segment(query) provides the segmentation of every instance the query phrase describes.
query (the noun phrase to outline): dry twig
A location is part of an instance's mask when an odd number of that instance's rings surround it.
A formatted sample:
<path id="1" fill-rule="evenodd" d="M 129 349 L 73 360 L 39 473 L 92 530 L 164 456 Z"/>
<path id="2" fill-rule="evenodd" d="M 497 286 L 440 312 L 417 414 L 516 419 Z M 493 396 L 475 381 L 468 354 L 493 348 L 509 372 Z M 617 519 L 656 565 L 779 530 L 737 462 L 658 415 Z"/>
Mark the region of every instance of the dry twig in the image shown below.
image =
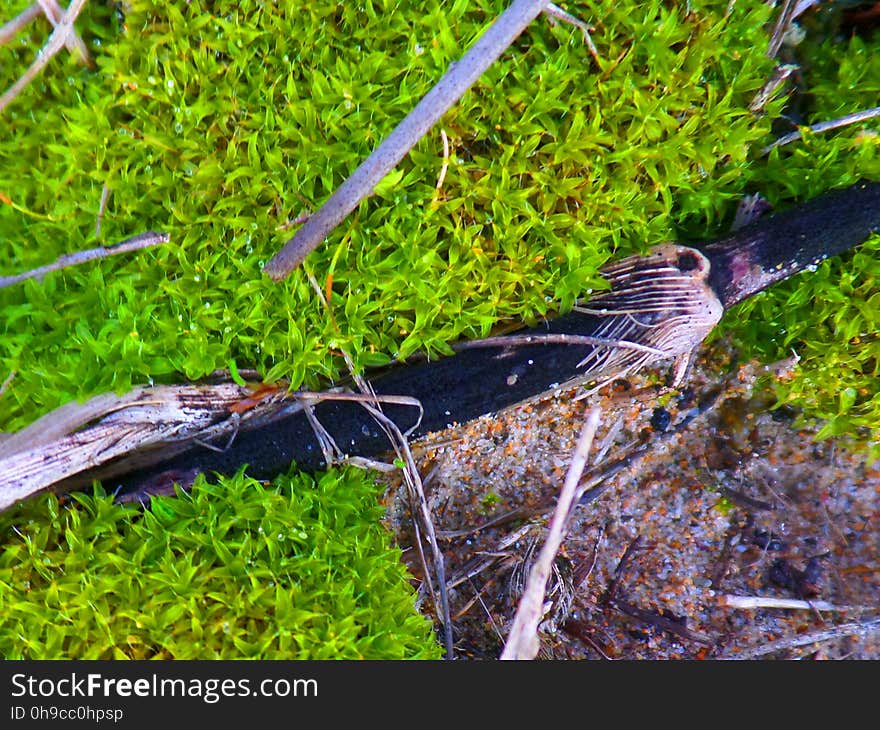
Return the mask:
<path id="1" fill-rule="evenodd" d="M 709 635 L 688 628 L 682 623 L 653 610 L 646 610 L 628 602 L 617 600 L 613 604 L 614 608 L 630 618 L 676 636 L 708 646 L 714 645 L 714 641 Z"/>
<path id="2" fill-rule="evenodd" d="M 829 130 L 846 126 L 880 116 L 880 106 L 857 112 L 834 119 L 812 125 L 807 128 L 811 133 L 821 133 Z M 803 134 L 802 130 L 796 130 L 781 137 L 765 147 L 761 151 L 761 155 L 766 155 L 774 148 L 785 145 L 798 140 L 802 138 Z"/>
<path id="3" fill-rule="evenodd" d="M 404 157 L 407 153 L 505 50 L 542 11 L 547 11 L 548 0 L 514 0 L 480 37 L 458 62 L 452 64 L 446 73 L 394 130 L 309 219 L 272 259 L 264 266 L 264 270 L 275 282 L 283 279 L 304 260 L 308 253 L 318 246 Z"/>
<path id="4" fill-rule="evenodd" d="M 11 370 L 9 374 L 0 385 L 0 397 L 4 394 L 14 379 L 16 375 L 16 370 Z"/>
<path id="5" fill-rule="evenodd" d="M 607 605 L 614 602 L 625 571 L 636 551 L 640 548 L 642 537 L 639 533 L 627 546 L 618 562 L 611 579 L 601 598 L 601 603 Z"/>
<path id="6" fill-rule="evenodd" d="M 780 651 L 847 637 L 856 637 L 861 638 L 880 633 L 880 618 L 874 618 L 863 622 L 853 622 L 839 625 L 823 630 L 808 634 L 794 636 L 774 641 L 749 649 L 736 652 L 728 652 L 718 657 L 719 659 L 738 660 L 746 660 L 759 658 Z"/>
<path id="7" fill-rule="evenodd" d="M 867 606 L 849 606 L 832 604 L 825 601 L 812 601 L 793 599 L 788 599 L 766 596 L 745 596 L 725 595 L 719 597 L 719 604 L 727 607 L 741 609 L 768 609 L 807 610 L 838 612 L 844 612 L 858 610 L 867 610 Z"/>
<path id="8" fill-rule="evenodd" d="M 41 14 L 41 9 L 39 3 L 34 3 L 24 10 L 17 16 L 0 27 L 0 45 L 6 44 L 23 28 Z"/>
<path id="9" fill-rule="evenodd" d="M 485 558 L 488 554 L 488 559 L 480 562 L 472 561 L 462 570 L 460 574 L 450 579 L 447 587 L 451 589 L 474 577 L 493 565 L 500 558 L 509 557 L 505 551 L 535 528 L 535 523 L 530 522 L 521 526 L 503 538 L 491 553 L 481 551 L 478 555 Z"/>
<path id="10" fill-rule="evenodd" d="M 531 335 L 509 335 L 488 337 L 478 340 L 460 342 L 452 345 L 454 352 L 469 349 L 499 347 L 537 346 L 549 344 L 564 344 L 578 346 L 582 345 L 633 350 L 653 355 L 659 358 L 665 358 L 668 354 L 659 349 L 643 344 L 626 340 L 580 335 L 558 334 L 535 334 Z"/>
<path id="11" fill-rule="evenodd" d="M 209 440 L 226 436 L 239 427 L 239 417 L 231 408 L 246 395 L 246 390 L 235 384 L 220 386 L 168 386 L 137 388 L 122 396 L 109 393 L 96 396 L 85 404 L 67 404 L 0 442 L 0 511 L 61 481 L 106 464 L 119 457 L 132 458 L 160 448 L 162 457 L 188 447 L 193 438 Z M 247 420 L 258 418 L 268 401 L 243 414 Z"/>
<path id="12" fill-rule="evenodd" d="M 500 658 L 505 660 L 516 659 L 534 659 L 540 647 L 537 631 L 543 612 L 544 597 L 553 562 L 565 536 L 569 516 L 577 500 L 578 487 L 599 422 L 600 411 L 595 407 L 590 413 L 581 431 L 563 486 L 545 543 L 529 573 L 525 591 L 520 601 L 509 636 Z"/>
<path id="13" fill-rule="evenodd" d="M 794 18 L 794 13 L 796 6 L 796 0 L 784 0 L 780 13 L 768 44 L 767 56 L 771 58 L 775 58 L 779 51 Z"/>
<path id="14" fill-rule="evenodd" d="M 591 36 L 591 32 L 595 28 L 568 13 L 560 7 L 552 3 L 548 3 L 543 12 L 551 23 L 555 23 L 561 21 L 574 26 L 580 29 L 584 40 L 592 57 L 598 65 L 600 60 L 600 56 Z"/>
<path id="15" fill-rule="evenodd" d="M 95 68 L 95 64 L 84 42 L 77 32 L 72 29 L 65 41 L 65 45 L 71 53 L 77 53 L 84 63 L 91 68 Z M 56 0 L 38 0 L 38 4 L 54 29 L 63 18 L 63 11 Z"/>
<path id="16" fill-rule="evenodd" d="M 420 475 L 406 437 L 392 420 L 377 407 L 364 403 L 363 405 L 379 424 L 389 438 L 397 456 L 404 464 L 402 472 L 412 505 L 417 508 L 413 515 L 417 530 L 417 542 L 421 543 L 418 537 L 418 527 L 415 517 L 419 514 L 431 550 L 433 563 L 437 576 L 439 598 L 434 596 L 435 609 L 443 624 L 447 660 L 454 658 L 454 650 L 444 557 L 437 541 L 437 537 Z"/>
<path id="17" fill-rule="evenodd" d="M 168 242 L 170 238 L 168 234 L 149 231 L 129 238 L 117 244 L 109 246 L 102 246 L 61 256 L 54 262 L 17 275 L 7 276 L 0 276 L 0 289 L 19 283 L 28 279 L 39 278 L 51 272 L 93 260 L 147 248 Z"/>
<path id="18" fill-rule="evenodd" d="M 434 199 L 436 200 L 439 198 L 440 192 L 448 170 L 450 155 L 449 142 L 445 130 L 441 129 L 440 131 L 443 147 L 443 161 L 435 188 Z"/>
<path id="19" fill-rule="evenodd" d="M 232 383 L 205 385 L 139 387 L 122 396 L 111 393 L 100 394 L 83 403 L 72 402 L 59 407 L 22 430 L 11 434 L 0 434 L 0 511 L 19 501 L 48 488 L 58 486 L 62 488 L 133 471 L 168 459 L 197 445 L 224 452 L 239 431 L 272 423 L 288 413 L 302 410 L 308 415 L 311 405 L 326 400 L 354 401 L 364 404 L 389 404 L 422 407 L 415 399 L 395 396 L 352 394 L 331 391 L 319 393 L 299 392 L 289 393 L 280 387 L 242 410 L 241 405 L 251 394 L 248 388 Z M 321 429 L 315 429 L 320 443 L 326 449 L 328 464 L 341 452 L 328 435 L 329 442 L 321 440 Z M 218 441 L 222 446 L 212 446 L 211 441 Z"/>
<path id="20" fill-rule="evenodd" d="M 381 411 L 381 402 L 389 396 L 379 397 L 364 377 L 357 373 L 352 359 L 345 348 L 340 348 L 352 378 L 362 394 L 361 404 L 379 425 L 388 437 L 397 456 L 403 463 L 402 473 L 410 499 L 416 541 L 426 580 L 434 602 L 436 612 L 443 624 L 447 659 L 454 659 L 454 650 L 444 557 L 437 541 L 437 537 L 424 491 L 421 477 L 406 436 L 419 426 L 422 417 L 405 433 Z M 421 519 L 421 523 L 427 536 L 439 585 L 439 596 L 435 593 L 422 546 L 418 515 Z M 317 280 L 309 273 L 308 280 L 325 308 L 332 315 L 329 304 Z M 412 405 L 412 398 L 390 396 L 399 403 Z M 421 403 L 415 402 L 421 410 Z"/>
<path id="21" fill-rule="evenodd" d="M 60 49 L 68 43 L 73 32 L 73 25 L 84 5 L 86 0 L 72 0 L 69 6 L 55 27 L 47 42 L 31 65 L 22 75 L 0 98 L 0 113 L 4 110 L 29 83 L 34 79 Z"/>
<path id="22" fill-rule="evenodd" d="M 104 214 L 109 199 L 110 189 L 108 185 L 104 183 L 102 190 L 96 222 L 95 231 L 95 239 L 99 238 Z"/>
<path id="23" fill-rule="evenodd" d="M 776 67 L 768 80 L 765 84 L 754 96 L 748 107 L 751 112 L 756 114 L 763 111 L 766 106 L 773 98 L 777 91 L 785 82 L 788 78 L 798 70 L 798 66 L 793 64 L 783 64 Z"/>

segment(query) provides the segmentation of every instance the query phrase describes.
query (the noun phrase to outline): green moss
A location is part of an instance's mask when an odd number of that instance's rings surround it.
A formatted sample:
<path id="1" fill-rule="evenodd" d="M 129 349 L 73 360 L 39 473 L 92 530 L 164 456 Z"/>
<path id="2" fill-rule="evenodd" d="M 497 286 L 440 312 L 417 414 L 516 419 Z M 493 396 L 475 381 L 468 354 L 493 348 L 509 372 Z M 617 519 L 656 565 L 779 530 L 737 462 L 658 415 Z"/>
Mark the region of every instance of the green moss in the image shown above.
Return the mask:
<path id="1" fill-rule="evenodd" d="M 716 221 L 733 198 L 752 146 L 765 140 L 770 121 L 753 119 L 744 109 L 771 66 L 752 46 L 770 12 L 762 2 L 738 4 L 728 19 L 723 1 L 671 9 L 658 1 L 627 9 L 605 1 L 582 10 L 595 23 L 603 60 L 596 69 L 577 31 L 538 21 L 441 122 L 452 140 L 451 165 L 438 201 L 434 189 L 443 157 L 438 129 L 429 134 L 399 166 L 399 181 L 364 203 L 306 263 L 322 285 L 332 275 L 332 314 L 322 309 L 301 270 L 278 286 L 262 274 L 261 266 L 290 236 L 288 221 L 319 205 L 413 106 L 505 3 L 441 3 L 434 0 L 409 10 L 397 3 L 286 8 L 259 3 L 128 3 L 122 19 L 97 6 L 80 27 L 94 49 L 99 71 L 87 72 L 62 56 L 6 112 L 12 128 L 0 141 L 0 189 L 32 213 L 0 206 L 6 272 L 28 268 L 92 243 L 102 187 L 112 190 L 100 235 L 108 243 L 145 229 L 168 230 L 173 243 L 159 249 L 64 271 L 0 294 L 4 328 L 0 367 L 18 372 L 14 389 L 0 401 L 0 421 L 11 430 L 70 399 L 146 381 L 196 379 L 230 362 L 257 368 L 270 380 L 288 376 L 295 384 L 338 373 L 343 363 L 331 353 L 343 344 L 361 367 L 420 351 L 449 352 L 449 341 L 484 335 L 499 318 L 536 318 L 603 284 L 596 271 L 608 258 L 670 237 L 676 201 L 713 200 L 701 213 Z M 1 70 L 10 82 L 45 36 L 45 28 Z"/>
<path id="2" fill-rule="evenodd" d="M 260 270 L 291 234 L 290 220 L 317 208 L 414 105 L 508 1 L 310 3 L 216 2 L 161 3 L 133 0 L 119 13 L 112 4 L 89 3 L 78 26 L 99 64 L 92 72 L 61 53 L 3 114 L 0 156 L 0 274 L 17 273 L 94 244 L 102 187 L 111 190 L 99 241 L 113 242 L 146 229 L 165 230 L 173 237 L 169 246 L 80 266 L 0 291 L 0 379 L 18 373 L 0 400 L 0 430 L 15 430 L 69 400 L 146 382 L 196 379 L 230 363 L 257 368 L 267 381 L 283 377 L 313 386 L 344 368 L 335 352 L 344 345 L 361 368 L 421 351 L 448 353 L 450 341 L 483 335 L 500 319 L 534 320 L 603 285 L 597 269 L 606 261 L 669 239 L 698 240 L 723 234 L 741 194 L 758 190 L 781 205 L 865 178 L 880 179 L 877 135 L 869 122 L 805 140 L 760 157 L 784 106 L 779 98 L 758 118 L 746 108 L 773 68 L 763 51 L 772 9 L 761 0 L 676 3 L 599 0 L 569 8 L 591 23 L 602 58 L 594 64 L 577 30 L 537 20 L 441 121 L 452 145 L 449 170 L 439 197 L 434 189 L 443 159 L 439 127 L 422 140 L 386 182 L 288 280 L 275 285 Z M 876 287 L 880 241 L 747 301 L 726 317 L 721 331 L 734 336 L 744 357 L 778 358 L 794 348 L 803 359 L 794 379 L 777 386 L 780 398 L 828 420 L 828 433 L 870 428 L 880 420 Z M 880 37 L 871 41 L 831 41 L 803 50 L 808 122 L 820 121 L 876 104 Z M 0 51 L 0 84 L 7 87 L 29 64 L 50 30 L 39 21 Z M 50 499 L 26 508 L 33 545 L 61 529 Z M 166 526 L 156 515 L 120 518 L 144 540 L 161 540 Z M 237 584 L 225 583 L 190 600 L 236 605 Z M 21 634 L 33 654 L 61 650 L 35 629 Z M 330 311 L 324 310 L 308 283 L 307 272 L 331 288 Z M 160 622 L 176 627 L 181 648 L 205 627 L 182 626 L 182 615 Z M 5 589 L 5 601 L 37 610 L 17 583 Z M 94 594 L 105 625 L 120 607 Z M 139 646 L 164 652 L 155 626 Z M 192 540 L 208 540 L 212 527 L 191 522 Z M 242 654 L 257 650 L 255 640 L 238 633 Z M 4 19 L 26 7 L 26 0 L 6 3 Z M 84 518 L 63 539 L 79 541 Z M 119 541 L 107 552 L 136 555 Z M 54 596 L 56 609 L 76 599 Z"/>
<path id="3" fill-rule="evenodd" d="M 780 403 L 788 403 L 802 409 L 806 417 L 823 419 L 822 436 L 847 434 L 875 440 L 880 415 L 880 315 L 880 236 L 874 236 L 856 250 L 822 263 L 817 270 L 794 277 L 743 303 L 725 318 L 723 331 L 731 333 L 745 356 L 756 356 L 767 362 L 797 354 L 801 359 L 793 378 L 773 383 Z M 748 172 L 748 190 L 759 190 L 777 205 L 790 205 L 793 199 L 808 199 L 832 187 L 841 187 L 865 179 L 880 180 L 880 136 L 876 119 L 824 134 L 805 133 L 803 141 L 772 151 L 768 158 L 752 165 Z M 814 124 L 875 106 L 880 92 L 880 36 L 870 44 L 858 37 L 809 43 L 797 53 L 809 63 L 803 68 L 804 84 L 809 94 L 803 97 L 804 124 Z M 873 456 L 880 456 L 880 444 L 873 442 Z"/>
<path id="4" fill-rule="evenodd" d="M 377 659 L 440 658 L 429 621 L 414 612 L 414 596 L 399 556 L 381 525 L 376 485 L 355 470 L 325 473 L 319 480 L 293 472 L 266 486 L 239 474 L 210 484 L 200 478 L 190 494 L 154 499 L 149 510 L 118 506 L 100 491 L 93 496 L 76 495 L 74 501 L 62 507 L 54 496 L 44 497 L 0 517 L 0 534 L 5 545 L 0 558 L 0 652 L 4 658 L 194 658 Z"/>

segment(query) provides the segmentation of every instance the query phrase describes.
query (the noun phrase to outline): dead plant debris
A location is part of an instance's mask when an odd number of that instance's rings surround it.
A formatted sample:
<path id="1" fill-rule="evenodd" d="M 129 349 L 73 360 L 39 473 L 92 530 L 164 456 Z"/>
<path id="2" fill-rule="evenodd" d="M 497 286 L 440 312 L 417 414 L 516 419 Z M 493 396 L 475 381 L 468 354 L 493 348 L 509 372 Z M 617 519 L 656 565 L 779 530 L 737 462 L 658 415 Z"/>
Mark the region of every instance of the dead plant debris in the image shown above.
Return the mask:
<path id="1" fill-rule="evenodd" d="M 774 407 L 772 395 L 756 376 L 767 369 L 752 365 L 734 369 L 712 407 L 695 417 L 694 410 L 718 384 L 719 345 L 702 354 L 685 389 L 671 390 L 652 374 L 621 380 L 580 401 L 572 391 L 520 406 L 432 436 L 411 446 L 422 471 L 432 473 L 427 496 L 447 562 L 456 652 L 460 658 L 498 658 L 512 624 L 518 595 L 566 474 L 581 422 L 594 406 L 604 413 L 595 443 L 611 435 L 606 463 L 646 446 L 620 470 L 610 470 L 598 498 L 575 509 L 566 539 L 553 567 L 545 609 L 539 657 L 584 659 L 773 658 L 880 659 L 880 563 L 878 559 L 880 463 L 870 462 L 864 448 L 841 441 L 814 441 L 818 426 L 799 425 L 791 409 Z M 413 545 L 406 501 L 392 473 L 387 479 L 388 522 L 403 546 Z M 670 423 L 658 423 L 657 407 L 667 410 Z M 688 417 L 688 427 L 675 430 Z"/>

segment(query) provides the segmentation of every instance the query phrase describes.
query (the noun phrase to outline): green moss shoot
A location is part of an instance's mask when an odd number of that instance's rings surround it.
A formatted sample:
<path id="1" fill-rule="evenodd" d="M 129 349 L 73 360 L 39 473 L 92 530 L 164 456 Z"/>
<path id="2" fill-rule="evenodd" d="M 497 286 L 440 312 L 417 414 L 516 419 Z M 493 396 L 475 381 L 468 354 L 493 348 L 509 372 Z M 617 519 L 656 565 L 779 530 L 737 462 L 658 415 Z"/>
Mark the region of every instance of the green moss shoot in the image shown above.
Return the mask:
<path id="1" fill-rule="evenodd" d="M 428 620 L 414 611 L 415 592 L 382 524 L 376 484 L 355 469 L 327 472 L 318 479 L 292 472 L 264 485 L 239 473 L 210 483 L 200 477 L 191 493 L 153 499 L 149 509 L 118 505 L 100 489 L 93 495 L 78 494 L 62 505 L 55 496 L 45 496 L 0 516 L 0 617 L 0 653 L 4 658 L 175 659 L 251 658 L 268 659 L 436 659 L 442 656 Z"/>
<path id="2" fill-rule="evenodd" d="M 171 233 L 169 245 L 68 269 L 0 292 L 0 379 L 17 374 L 0 399 L 0 430 L 15 431 L 65 402 L 142 383 L 194 380 L 231 364 L 313 387 L 345 370 L 337 350 L 351 352 L 359 369 L 421 352 L 441 356 L 456 339 L 483 336 L 500 320 L 536 321 L 604 285 L 597 271 L 605 262 L 667 240 L 699 241 L 725 234 L 740 196 L 758 191 L 780 206 L 865 178 L 880 179 L 880 145 L 876 120 L 804 139 L 761 157 L 759 150 L 773 140 L 786 103 L 778 97 L 757 117 L 747 107 L 774 67 L 764 53 L 773 11 L 764 1 L 624 2 L 601 0 L 566 6 L 592 25 L 601 60 L 593 63 L 577 29 L 537 20 L 359 208 L 284 283 L 272 283 L 260 269 L 291 235 L 291 220 L 316 209 L 411 109 L 508 0 L 328 3 L 201 2 L 163 3 L 133 0 L 122 5 L 89 3 L 77 26 L 98 63 L 91 71 L 62 51 L 4 113 L 0 145 L 0 274 L 19 273 L 67 253 L 153 229 Z M 379 536 L 375 506 L 355 513 L 343 486 L 367 498 L 364 480 L 335 472 L 314 482 L 293 475 L 267 488 L 238 475 L 138 513 L 112 506 L 106 497 L 80 497 L 64 508 L 48 496 L 3 517 L 0 642 L 4 656 L 434 656 L 393 551 Z M 880 419 L 879 237 L 753 299 L 727 314 L 720 331 L 733 337 L 743 358 L 777 359 L 795 350 L 802 360 L 792 380 L 775 385 L 780 399 L 826 421 L 825 433 L 873 434 Z M 876 105 L 880 81 L 880 34 L 870 40 L 815 36 L 802 51 L 802 118 L 810 124 Z M 31 62 L 50 30 L 39 20 L 0 50 L 0 84 L 7 88 Z M 434 189 L 442 163 L 441 126 L 451 140 L 450 166 L 439 195 Z M 332 292 L 327 312 L 308 284 L 309 273 Z M 111 191 L 98 238 L 94 235 L 103 187 Z M 23 10 L 27 0 L 9 0 L 3 20 Z M 327 494 L 344 506 L 313 505 Z"/>

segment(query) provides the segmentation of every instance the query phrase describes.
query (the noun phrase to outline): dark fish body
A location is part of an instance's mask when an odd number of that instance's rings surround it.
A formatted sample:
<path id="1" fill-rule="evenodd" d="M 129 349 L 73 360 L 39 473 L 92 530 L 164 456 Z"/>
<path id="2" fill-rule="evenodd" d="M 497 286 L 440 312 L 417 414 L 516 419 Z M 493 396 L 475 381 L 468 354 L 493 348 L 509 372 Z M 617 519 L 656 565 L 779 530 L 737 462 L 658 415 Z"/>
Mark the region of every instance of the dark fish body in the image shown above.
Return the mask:
<path id="1" fill-rule="evenodd" d="M 760 218 L 728 236 L 700 248 L 713 264 L 709 282 L 726 309 L 775 283 L 820 263 L 824 260 L 848 250 L 864 242 L 871 234 L 880 232 L 880 183 L 863 181 L 848 188 L 832 191 L 792 208 Z"/>
<path id="2" fill-rule="evenodd" d="M 413 438 L 505 408 L 576 380 L 585 381 L 604 372 L 626 372 L 661 359 L 681 357 L 703 340 L 727 308 L 781 280 L 855 246 L 880 229 L 880 183 L 863 182 L 846 189 L 831 192 L 796 207 L 761 218 L 723 238 L 696 249 L 667 243 L 643 257 L 632 257 L 612 264 L 604 270 L 612 289 L 590 299 L 587 310 L 572 312 L 516 333 L 518 344 L 464 349 L 451 357 L 394 366 L 368 376 L 377 395 L 406 395 L 421 401 L 423 412 L 411 406 L 383 405 L 383 411 Z M 313 428 L 303 413 L 295 413 L 270 425 L 238 435 L 230 448 L 220 453 L 197 446 L 171 460 L 118 481 L 131 488 L 154 475 L 170 470 L 231 472 L 246 464 L 254 477 L 269 477 L 296 461 L 299 467 L 310 471 L 326 465 Z M 360 403 L 327 400 L 314 406 L 314 414 L 345 454 L 372 457 L 389 452 L 389 439 Z M 561 334 L 642 343 L 655 352 L 629 350 L 612 345 L 587 347 L 560 343 L 522 344 L 523 337 Z"/>
<path id="3" fill-rule="evenodd" d="M 779 281 L 860 244 L 880 228 L 880 183 L 863 182 L 758 220 L 699 248 L 669 243 L 607 265 L 602 271 L 610 286 L 572 312 L 502 336 L 456 345 L 457 354 L 431 361 L 421 359 L 366 374 L 376 395 L 397 397 L 397 403 L 383 402 L 383 414 L 412 439 L 578 383 L 603 382 L 667 360 L 675 361 L 676 383 L 682 379 L 690 356 L 715 326 L 726 309 Z M 268 479 L 294 463 L 304 471 L 324 468 L 329 439 L 342 457 L 382 457 L 392 449 L 389 438 L 362 402 L 339 400 L 341 387 L 331 387 L 320 401 L 292 399 L 276 387 L 248 389 L 224 382 L 214 386 L 165 386 L 139 389 L 123 397 L 105 393 L 80 406 L 71 403 L 8 439 L 0 450 L 0 505 L 8 505 L 44 488 L 71 490 L 100 479 L 123 499 L 138 499 L 155 492 L 167 492 L 173 482 L 191 484 L 198 473 L 231 473 L 246 465 L 251 476 Z M 56 438 L 48 436 L 47 423 L 69 427 Z"/>

